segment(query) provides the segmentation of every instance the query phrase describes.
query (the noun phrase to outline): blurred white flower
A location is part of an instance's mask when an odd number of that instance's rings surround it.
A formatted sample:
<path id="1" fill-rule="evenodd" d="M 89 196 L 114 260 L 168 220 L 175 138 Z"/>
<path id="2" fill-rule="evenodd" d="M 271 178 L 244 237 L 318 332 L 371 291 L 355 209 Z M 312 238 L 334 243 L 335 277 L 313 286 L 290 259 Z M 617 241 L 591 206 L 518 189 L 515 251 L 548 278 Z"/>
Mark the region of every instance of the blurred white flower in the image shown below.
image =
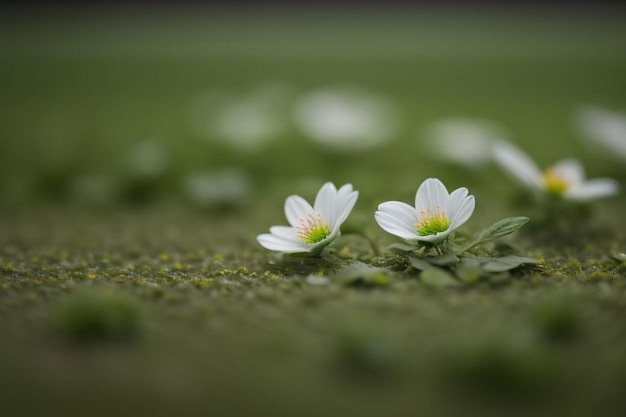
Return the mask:
<path id="1" fill-rule="evenodd" d="M 559 162 L 542 172 L 530 157 L 518 148 L 507 142 L 499 142 L 494 145 L 494 159 L 499 166 L 524 186 L 533 191 L 577 201 L 587 201 L 609 196 L 616 194 L 619 189 L 617 181 L 607 178 L 602 178 L 586 180 L 584 170 L 580 162 L 574 159 L 566 159 Z"/>
<path id="2" fill-rule="evenodd" d="M 437 121 L 426 130 L 425 135 L 430 152 L 434 155 L 449 162 L 469 167 L 480 167 L 491 161 L 491 148 L 494 142 L 503 138 L 504 132 L 496 126 L 490 123 L 471 119 L 455 118 Z"/>
<path id="3" fill-rule="evenodd" d="M 386 100 L 361 90 L 352 88 L 337 88 L 314 91 L 304 96 L 297 102 L 294 111 L 295 124 L 305 136 L 316 142 L 335 150 L 351 151 L 374 148 L 382 145 L 394 138 L 399 128 L 399 121 L 396 107 Z"/>
<path id="4" fill-rule="evenodd" d="M 165 147 L 156 141 L 148 140 L 135 145 L 130 151 L 128 158 L 129 169 L 135 176 L 145 178 L 152 178 L 157 177 L 164 173 L 169 164 L 169 156 Z"/>
<path id="5" fill-rule="evenodd" d="M 285 87 L 278 85 L 268 85 L 259 87 L 246 94 L 240 95 L 210 93 L 195 101 L 191 112 L 192 124 L 198 134 L 204 137 L 219 141 L 242 151 L 254 151 L 273 139 L 283 134 L 288 127 L 287 108 L 289 93 Z"/>
<path id="6" fill-rule="evenodd" d="M 603 148 L 614 156 L 622 159 L 626 159 L 626 115 L 613 112 L 597 107 L 588 106 L 580 109 L 577 115 L 577 124 L 584 137 L 593 144 Z"/>
<path id="7" fill-rule="evenodd" d="M 262 234 L 257 237 L 258 242 L 267 249 L 287 253 L 308 253 L 312 255 L 317 255 L 340 235 L 340 227 L 347 218 L 356 203 L 358 196 L 358 192 L 353 190 L 352 184 L 345 184 L 338 191 L 332 183 L 326 182 L 318 192 L 313 207 L 301 197 L 296 195 L 289 196 L 286 200 L 284 208 L 285 214 L 290 226 L 271 226 L 269 234 Z"/>
<path id="8" fill-rule="evenodd" d="M 193 172 L 186 175 L 183 180 L 183 187 L 186 195 L 195 205 L 202 207 L 208 207 L 222 205 L 232 205 L 240 203 L 246 199 L 250 193 L 251 186 L 248 176 L 243 172 L 236 168 L 227 168 L 212 172 Z"/>
<path id="9" fill-rule="evenodd" d="M 422 242 L 435 245 L 444 242 L 452 232 L 466 222 L 471 216 L 475 207 L 475 200 L 473 195 L 469 195 L 466 187 L 459 188 L 450 193 L 439 179 L 429 178 L 422 183 L 418 189 L 415 198 L 415 207 L 400 201 L 390 201 L 380 204 L 375 214 L 375 218 L 380 227 L 389 233 L 398 236 L 406 241 L 414 244 Z"/>

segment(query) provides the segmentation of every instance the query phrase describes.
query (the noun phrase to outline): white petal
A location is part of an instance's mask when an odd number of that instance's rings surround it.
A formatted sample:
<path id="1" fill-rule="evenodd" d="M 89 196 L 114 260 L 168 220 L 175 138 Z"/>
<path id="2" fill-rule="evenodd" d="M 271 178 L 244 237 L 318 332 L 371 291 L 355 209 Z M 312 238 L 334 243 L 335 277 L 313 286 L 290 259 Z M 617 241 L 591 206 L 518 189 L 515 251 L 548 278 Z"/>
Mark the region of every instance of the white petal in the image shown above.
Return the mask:
<path id="1" fill-rule="evenodd" d="M 584 169 L 580 162 L 574 159 L 567 159 L 559 162 L 552 166 L 549 170 L 553 171 L 557 176 L 567 182 L 571 186 L 575 186 L 584 182 L 585 176 Z"/>
<path id="2" fill-rule="evenodd" d="M 448 192 L 444 184 L 438 178 L 429 178 L 422 183 L 418 189 L 415 200 L 415 206 L 418 213 L 424 210 L 435 210 L 438 205 L 444 211 L 449 196 Z"/>
<path id="3" fill-rule="evenodd" d="M 527 187 L 538 189 L 542 188 L 542 174 L 537 166 L 529 156 L 516 147 L 506 142 L 497 142 L 493 148 L 494 158 L 496 162 L 500 167 L 511 175 L 515 179 Z"/>
<path id="4" fill-rule="evenodd" d="M 608 151 L 614 156 L 622 159 L 626 158 L 626 119 L 625 115 L 606 110 L 598 107 L 587 106 L 580 111 L 579 116 L 579 125 L 581 130 L 594 145 L 598 145 Z"/>
<path id="5" fill-rule="evenodd" d="M 418 218 L 417 212 L 415 208 L 403 202 L 395 201 L 390 201 L 382 203 L 378 206 L 378 211 L 388 214 L 397 219 L 398 223 L 404 226 L 408 230 L 414 229 L 416 223 Z"/>
<path id="6" fill-rule="evenodd" d="M 332 231 L 338 230 L 341 225 L 347 218 L 355 205 L 358 198 L 359 193 L 356 191 L 349 193 L 345 202 L 341 202 L 342 206 L 338 206 L 338 208 L 344 210 L 339 213 L 339 215 L 334 219 L 334 223 L 330 224 Z"/>
<path id="7" fill-rule="evenodd" d="M 454 218 L 461 204 L 466 197 L 469 193 L 468 188 L 462 187 L 455 190 L 450 194 L 446 207 L 444 207 L 445 212 L 450 219 Z"/>
<path id="8" fill-rule="evenodd" d="M 375 218 L 377 222 L 381 228 L 389 233 L 400 237 L 407 240 L 417 240 L 419 237 L 416 232 L 412 229 L 408 228 L 396 218 L 389 214 L 378 210 L 375 214 Z"/>
<path id="9" fill-rule="evenodd" d="M 283 239 L 297 242 L 301 242 L 296 234 L 297 232 L 296 228 L 288 226 L 271 226 L 270 229 L 270 233 L 278 237 Z"/>
<path id="10" fill-rule="evenodd" d="M 353 188 L 351 184 L 344 184 L 337 192 L 334 204 L 332 216 L 327 220 L 331 226 L 331 227 L 343 223 L 356 203 L 356 198 L 358 198 L 358 193 L 354 196 Z M 348 213 L 344 212 L 349 208 Z"/>
<path id="11" fill-rule="evenodd" d="M 579 185 L 568 190 L 564 197 L 566 198 L 579 201 L 587 201 L 610 196 L 617 194 L 619 190 L 618 182 L 612 179 L 606 178 L 595 179 L 589 180 Z"/>
<path id="12" fill-rule="evenodd" d="M 335 206 L 337 199 L 337 191 L 335 187 L 331 182 L 326 182 L 321 188 L 317 194 L 313 207 L 316 212 L 321 213 L 325 220 L 330 224 L 334 221 L 335 215 Z"/>
<path id="13" fill-rule="evenodd" d="M 288 221 L 291 225 L 295 227 L 299 225 L 299 220 L 307 217 L 308 215 L 313 213 L 313 209 L 308 202 L 301 197 L 296 195 L 292 195 L 286 199 L 284 208 L 286 217 Z"/>
<path id="14" fill-rule="evenodd" d="M 463 224 L 470 218 L 473 213 L 475 206 L 475 199 L 473 195 L 470 195 L 463 200 L 455 212 L 454 217 L 451 217 L 451 222 L 450 226 L 448 230 L 451 231 L 459 227 Z"/>
<path id="15" fill-rule="evenodd" d="M 264 234 L 257 236 L 257 241 L 265 248 L 270 250 L 283 252 L 290 253 L 303 252 L 307 252 L 311 249 L 308 246 L 301 242 L 296 242 L 284 239 L 279 237 L 272 234 Z"/>

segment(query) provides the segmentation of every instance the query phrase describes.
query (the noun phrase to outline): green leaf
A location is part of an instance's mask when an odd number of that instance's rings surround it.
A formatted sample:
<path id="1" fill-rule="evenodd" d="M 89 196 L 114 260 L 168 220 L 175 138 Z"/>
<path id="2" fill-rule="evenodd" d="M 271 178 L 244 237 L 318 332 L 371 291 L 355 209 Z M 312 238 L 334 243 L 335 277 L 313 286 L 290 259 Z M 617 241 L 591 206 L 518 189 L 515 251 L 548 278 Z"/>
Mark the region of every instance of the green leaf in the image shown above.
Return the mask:
<path id="1" fill-rule="evenodd" d="M 445 266 L 458 263 L 459 262 L 459 258 L 455 255 L 450 253 L 439 256 L 426 258 L 425 260 L 434 265 L 443 266 Z"/>
<path id="2" fill-rule="evenodd" d="M 451 274 L 444 270 L 440 268 L 434 267 L 430 267 L 430 268 L 423 270 L 420 276 L 422 282 L 426 285 L 430 287 L 437 288 L 454 287 L 459 285 L 459 282 Z"/>
<path id="3" fill-rule="evenodd" d="M 409 257 L 409 262 L 411 266 L 421 271 L 428 269 L 433 268 L 433 265 L 426 260 L 422 258 L 413 257 Z"/>
<path id="4" fill-rule="evenodd" d="M 512 255 L 508 255 L 503 257 L 490 259 L 481 266 L 485 271 L 492 272 L 499 272 L 508 271 L 516 268 L 524 264 L 537 264 L 538 262 L 536 259 L 528 257 L 524 257 Z"/>
<path id="5" fill-rule="evenodd" d="M 359 262 L 354 262 L 353 264 L 345 268 L 340 269 L 334 274 L 329 277 L 330 280 L 349 285 L 381 286 L 385 286 L 390 284 L 392 280 L 388 270 L 383 268 L 375 267 Z"/>
<path id="6" fill-rule="evenodd" d="M 458 253 L 460 254 L 480 244 L 490 241 L 502 238 L 517 231 L 525 224 L 529 221 L 528 217 L 517 216 L 519 217 L 511 217 L 500 220 L 482 232 L 477 239 L 463 249 Z"/>
<path id="7" fill-rule="evenodd" d="M 403 243 L 395 243 L 388 246 L 387 250 L 398 253 L 403 253 L 416 251 L 419 248 L 416 246 Z"/>
<path id="8" fill-rule="evenodd" d="M 446 266 L 458 263 L 460 259 L 456 255 L 452 254 L 444 254 L 444 255 L 432 257 L 425 257 L 421 258 L 412 256 L 409 257 L 409 261 L 412 266 L 417 269 L 421 271 L 432 268 L 436 265 L 437 266 Z"/>

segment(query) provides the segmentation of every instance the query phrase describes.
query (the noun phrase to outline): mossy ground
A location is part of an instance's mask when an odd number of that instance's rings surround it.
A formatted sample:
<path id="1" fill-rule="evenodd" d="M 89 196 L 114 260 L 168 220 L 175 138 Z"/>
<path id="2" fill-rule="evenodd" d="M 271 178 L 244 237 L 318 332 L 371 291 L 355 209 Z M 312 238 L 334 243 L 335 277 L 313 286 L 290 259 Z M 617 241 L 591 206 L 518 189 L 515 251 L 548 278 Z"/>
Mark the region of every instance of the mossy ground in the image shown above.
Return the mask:
<path id="1" fill-rule="evenodd" d="M 624 415 L 623 387 L 626 382 L 626 231 L 624 194 L 582 210 L 558 209 L 556 218 L 534 203 L 521 201 L 510 181 L 492 167 L 473 173 L 425 156 L 418 132 L 434 119 L 458 115 L 488 119 L 506 126 L 515 140 L 544 165 L 566 156 L 581 157 L 592 176 L 626 177 L 622 164 L 585 151 L 570 123 L 577 105 L 590 101 L 622 110 L 626 107 L 626 59 L 621 48 L 626 26 L 623 14 L 587 16 L 576 11 L 557 19 L 546 10 L 527 14 L 426 13 L 409 16 L 342 16 L 317 33 L 311 19 L 298 15 L 209 16 L 205 19 L 77 16 L 52 19 L 19 16 L 1 27 L 14 41 L 2 43 L 1 103 L 8 110 L 1 128 L 3 203 L 0 221 L 0 408 L 7 415 L 143 414 L 282 415 L 443 415 L 476 410 L 486 414 Z M 244 91 L 264 82 L 285 82 L 297 92 L 330 84 L 354 83 L 393 98 L 401 106 L 406 126 L 401 137 L 378 151 L 337 155 L 306 141 L 294 131 L 254 153 L 239 153 L 223 145 L 197 141 L 187 124 L 188 103 L 208 88 Z M 467 186 L 477 199 L 476 213 L 462 230 L 473 234 L 504 216 L 527 215 L 532 221 L 502 246 L 483 249 L 503 253 L 514 250 L 541 263 L 444 289 L 425 285 L 406 259 L 384 249 L 395 240 L 378 229 L 372 216 L 377 204 L 385 200 L 411 201 L 421 180 L 437 176 L 452 188 Z M 340 238 L 321 259 L 293 259 L 266 252 L 254 240 L 271 225 L 283 223 L 282 203 L 293 192 L 310 199 L 325 180 L 353 183 L 362 195 Z M 178 192 L 178 180 L 187 170 L 216 168 L 238 165 L 253 179 L 254 188 L 241 202 L 195 208 Z M 128 144 L 154 135 L 160 136 L 172 155 L 170 171 L 149 183 L 138 181 L 121 168 Z M 121 185 L 115 200 L 75 201 L 65 191 L 67 182 L 84 171 L 114 175 Z M 362 278 L 337 272 L 357 262 L 380 268 Z M 309 51 L 285 35 L 301 34 Z M 254 52 L 266 41 L 271 45 L 266 56 Z M 120 32 L 97 29 L 117 21 Z M 365 33 L 358 29 L 362 22 L 374 22 Z"/>

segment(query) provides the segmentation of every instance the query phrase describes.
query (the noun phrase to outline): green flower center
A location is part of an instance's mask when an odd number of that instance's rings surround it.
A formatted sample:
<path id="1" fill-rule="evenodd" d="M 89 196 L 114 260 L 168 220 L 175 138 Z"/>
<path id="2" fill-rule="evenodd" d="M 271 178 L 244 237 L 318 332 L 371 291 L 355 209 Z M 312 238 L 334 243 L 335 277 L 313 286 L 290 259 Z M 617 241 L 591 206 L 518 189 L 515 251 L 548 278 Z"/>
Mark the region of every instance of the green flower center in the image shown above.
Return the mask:
<path id="1" fill-rule="evenodd" d="M 566 192 L 569 187 L 569 183 L 552 170 L 549 170 L 544 173 L 543 179 L 544 181 L 544 187 L 548 193 L 557 196 L 562 196 Z"/>
<path id="2" fill-rule="evenodd" d="M 304 243 L 311 244 L 315 244 L 321 242 L 329 236 L 331 232 L 330 226 L 328 224 L 318 212 L 317 215 L 310 214 L 304 219 L 300 219 L 296 234 Z"/>
<path id="3" fill-rule="evenodd" d="M 416 231 L 422 236 L 427 236 L 447 231 L 450 225 L 450 221 L 445 212 L 441 210 L 440 206 L 437 206 L 434 212 L 430 209 L 420 211 L 418 220 L 415 224 Z"/>

